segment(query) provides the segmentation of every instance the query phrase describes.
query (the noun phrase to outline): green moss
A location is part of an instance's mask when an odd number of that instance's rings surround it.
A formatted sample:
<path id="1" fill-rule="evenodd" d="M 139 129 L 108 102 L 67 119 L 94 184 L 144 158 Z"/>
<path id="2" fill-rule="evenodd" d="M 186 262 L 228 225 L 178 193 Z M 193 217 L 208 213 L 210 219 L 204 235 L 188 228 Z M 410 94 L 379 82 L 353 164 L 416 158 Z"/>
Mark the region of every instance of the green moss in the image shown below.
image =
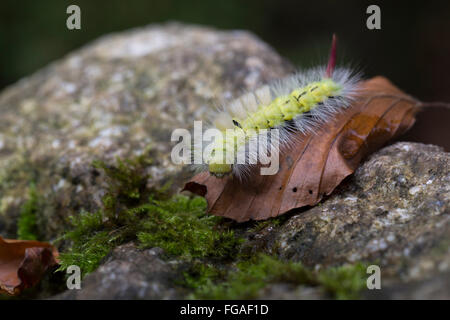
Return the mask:
<path id="1" fill-rule="evenodd" d="M 80 266 L 84 275 L 96 269 L 100 262 L 116 245 L 137 239 L 141 248 L 154 247 L 162 247 L 167 254 L 186 259 L 197 257 L 205 257 L 224 258 L 232 256 L 236 251 L 240 240 L 230 231 L 213 230 L 218 218 L 205 215 L 205 204 L 202 198 L 190 198 L 178 195 L 167 200 L 157 200 L 150 198 L 148 202 L 131 209 L 125 210 L 119 214 L 126 216 L 127 223 L 122 225 L 113 225 L 105 223 L 107 216 L 104 210 L 93 213 L 83 213 L 72 219 L 73 229 L 65 234 L 65 239 L 72 241 L 71 251 L 61 254 L 61 270 L 65 270 L 68 266 L 74 264 Z"/>
<path id="2" fill-rule="evenodd" d="M 276 217 L 261 221 L 255 222 L 253 226 L 247 231 L 251 232 L 258 232 L 270 226 L 273 227 L 278 227 L 284 223 L 288 218 L 288 215 L 283 215 Z"/>
<path id="3" fill-rule="evenodd" d="M 109 165 L 100 161 L 95 161 L 92 166 L 104 172 L 108 185 L 107 191 L 102 199 L 104 207 L 96 212 L 82 212 L 77 216 L 71 218 L 72 229 L 63 235 L 61 239 L 71 242 L 70 249 L 60 255 L 61 264 L 59 270 L 66 270 L 69 265 L 78 265 L 82 272 L 83 276 L 91 272 L 97 268 L 103 258 L 116 246 L 130 239 L 136 238 L 136 230 L 140 216 L 133 211 L 143 203 L 146 190 L 146 182 L 148 177 L 145 173 L 145 168 L 148 163 L 143 156 L 130 160 L 117 160 L 116 165 Z"/>
<path id="4" fill-rule="evenodd" d="M 116 246 L 129 241 L 137 241 L 141 248 L 154 247 L 162 247 L 167 254 L 186 259 L 210 257 L 211 258 L 228 258 L 235 254 L 240 241 L 232 231 L 217 227 L 220 218 L 206 215 L 206 203 L 204 199 L 199 197 L 191 198 L 179 195 L 170 198 L 161 190 L 147 190 L 145 187 L 148 176 L 141 174 L 144 163 L 140 161 L 118 161 L 117 166 L 107 166 L 103 163 L 97 162 L 95 167 L 103 169 L 109 182 L 108 190 L 103 198 L 104 208 L 94 213 L 84 212 L 71 219 L 72 230 L 66 233 L 63 238 L 71 242 L 71 248 L 61 254 L 61 271 L 73 264 L 80 266 L 84 276 L 97 268 L 103 258 Z"/>
<path id="5" fill-rule="evenodd" d="M 366 274 L 362 265 L 348 266 L 317 271 L 313 271 L 298 263 L 282 261 L 277 258 L 266 255 L 251 256 L 239 254 L 242 240 L 218 217 L 206 215 L 206 201 L 199 197 L 192 198 L 180 195 L 170 197 L 160 190 L 148 190 L 146 186 L 147 176 L 144 169 L 148 162 L 141 158 L 131 161 L 119 161 L 113 166 L 96 161 L 95 166 L 104 172 L 108 181 L 108 190 L 103 198 L 104 208 L 94 213 L 83 212 L 70 220 L 73 227 L 63 238 L 71 243 L 70 249 L 61 254 L 61 266 L 59 270 L 64 270 L 69 266 L 74 264 L 80 266 L 83 276 L 95 270 L 107 254 L 115 247 L 123 243 L 134 241 L 142 248 L 157 247 L 163 248 L 166 254 L 185 261 L 189 268 L 183 270 L 183 280 L 179 284 L 192 291 L 190 298 L 203 299 L 249 299 L 257 297 L 260 290 L 271 283 L 285 283 L 319 287 L 330 297 L 340 299 L 357 298 L 359 292 L 365 285 Z M 281 217 L 255 224 L 253 231 L 258 231 L 271 225 L 276 226 L 282 224 L 286 218 Z"/>
<path id="6" fill-rule="evenodd" d="M 299 285 L 314 286 L 322 288 L 330 297 L 340 299 L 353 299 L 357 298 L 359 293 L 365 286 L 366 282 L 365 268 L 361 265 L 348 266 L 336 268 L 331 268 L 318 272 L 312 271 L 305 267 L 300 263 L 282 261 L 274 257 L 266 255 L 259 255 L 256 258 L 238 263 L 235 270 L 229 271 L 225 277 L 219 277 L 217 272 L 213 272 L 210 268 L 205 269 L 203 274 L 198 275 L 195 278 L 192 274 L 186 275 L 186 285 L 194 289 L 194 293 L 190 295 L 190 299 L 253 299 L 258 297 L 258 292 L 269 284 L 276 283 L 287 283 L 291 285 Z"/>
<path id="7" fill-rule="evenodd" d="M 326 269 L 320 272 L 317 277 L 320 284 L 323 289 L 334 298 L 339 299 L 356 299 L 359 297 L 359 293 L 367 286 L 366 282 L 367 278 L 366 270 L 367 266 L 361 263 L 353 265 L 346 265 L 339 267 Z"/>
<path id="8" fill-rule="evenodd" d="M 83 276 L 95 270 L 103 259 L 118 242 L 118 237 L 110 234 L 108 229 L 103 223 L 104 216 L 102 211 L 92 213 L 82 212 L 77 216 L 71 218 L 73 229 L 65 234 L 64 239 L 72 241 L 72 248 L 67 252 L 60 253 L 60 268 L 57 270 L 65 270 L 71 265 L 78 265 L 82 271 Z"/>
<path id="9" fill-rule="evenodd" d="M 189 266 L 188 270 L 183 271 L 183 281 L 180 281 L 178 284 L 197 291 L 202 290 L 202 288 L 208 288 L 214 285 L 214 282 L 216 282 L 220 279 L 224 280 L 226 278 L 227 272 L 218 268 L 214 264 L 199 260 L 194 260 Z"/>
<path id="10" fill-rule="evenodd" d="M 104 211 L 110 222 L 117 223 L 123 223 L 122 219 L 125 216 L 117 214 L 124 209 L 135 206 L 145 200 L 144 198 L 148 195 L 148 191 L 146 187 L 147 180 L 149 176 L 146 172 L 146 168 L 151 162 L 143 155 L 135 158 L 122 160 L 117 158 L 115 165 L 109 165 L 101 161 L 94 161 L 93 166 L 98 169 L 104 171 L 108 185 L 107 192 L 103 198 Z"/>
<path id="11" fill-rule="evenodd" d="M 29 188 L 28 194 L 28 198 L 21 208 L 20 213 L 18 220 L 18 225 L 17 234 L 19 239 L 24 240 L 38 240 L 37 220 L 36 216 L 38 209 L 39 197 L 36 190 L 35 184 L 31 184 Z"/>
<path id="12" fill-rule="evenodd" d="M 308 271 L 299 264 L 289 263 L 284 263 L 276 259 L 266 255 L 260 255 L 254 259 L 238 263 L 235 270 L 229 271 L 225 277 L 219 281 L 215 278 L 204 279 L 203 275 L 198 277 L 200 281 L 196 284 L 191 277 L 187 283 L 196 291 L 188 298 L 195 299 L 251 299 L 256 298 L 259 291 L 267 285 L 271 283 L 289 279 L 289 281 L 296 280 L 300 280 L 308 282 L 309 275 Z"/>
<path id="13" fill-rule="evenodd" d="M 232 231 L 213 230 L 220 220 L 220 218 L 213 216 L 208 216 L 205 214 L 206 208 L 206 203 L 204 199 L 199 197 L 192 199 L 182 196 L 175 196 L 174 198 L 164 201 L 153 200 L 145 209 L 148 210 L 149 218 L 144 221 L 142 226 L 143 230 L 137 235 L 142 247 L 161 247 L 169 254 L 187 258 L 202 257 L 213 257 L 218 258 L 229 257 L 236 252 L 239 241 Z"/>

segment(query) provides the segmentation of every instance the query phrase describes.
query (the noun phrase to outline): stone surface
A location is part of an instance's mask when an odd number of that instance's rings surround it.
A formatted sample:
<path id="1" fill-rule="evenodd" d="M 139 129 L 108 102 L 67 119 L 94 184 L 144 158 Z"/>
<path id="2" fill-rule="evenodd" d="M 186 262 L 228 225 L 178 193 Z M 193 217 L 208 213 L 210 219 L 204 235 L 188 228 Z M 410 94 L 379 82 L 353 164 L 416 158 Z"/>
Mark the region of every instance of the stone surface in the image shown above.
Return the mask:
<path id="1" fill-rule="evenodd" d="M 246 243 L 244 250 L 257 251 L 264 250 L 289 260 L 301 262 L 313 268 L 318 268 L 362 261 L 379 265 L 381 269 L 383 286 L 389 287 L 411 282 L 422 282 L 450 271 L 450 154 L 435 146 L 402 142 L 387 147 L 374 154 L 347 180 L 327 199 L 317 206 L 308 210 L 294 214 L 282 225 L 276 228 L 270 226 L 251 236 L 252 240 Z M 449 282 L 433 281 L 432 288 L 427 288 L 431 297 L 433 292 L 450 292 Z M 406 290 L 406 297 L 415 294 Z M 402 295 L 396 291 L 392 289 L 393 295 Z"/>
<path id="2" fill-rule="evenodd" d="M 94 272 L 86 277 L 82 283 L 82 289 L 78 290 L 69 290 L 53 298 L 56 299 L 106 299 L 110 300 L 125 299 L 176 299 L 181 297 L 182 291 L 175 288 L 174 283 L 179 277 L 176 271 L 176 261 L 164 261 L 160 257 L 162 250 L 158 248 L 154 248 L 147 250 L 139 250 L 131 243 L 118 247 L 108 256 L 100 267 Z"/>
<path id="3" fill-rule="evenodd" d="M 173 180 L 175 189 L 177 179 L 182 179 L 181 167 L 173 165 L 170 158 L 171 146 L 170 138 L 173 128 L 191 128 L 195 119 L 201 119 L 218 100 L 236 95 L 246 90 L 251 90 L 272 79 L 286 75 L 293 68 L 268 46 L 249 33 L 242 31 L 223 32 L 189 25 L 169 24 L 151 26 L 106 36 L 54 63 L 4 90 L 0 95 L 0 236 L 15 237 L 17 215 L 26 198 L 29 184 L 35 182 L 42 200 L 39 210 L 39 228 L 48 240 L 58 236 L 66 224 L 66 217 L 82 210 L 92 211 L 99 207 L 104 190 L 104 179 L 91 165 L 93 160 L 113 161 L 117 157 L 125 158 L 148 153 L 154 163 L 147 168 L 153 177 L 147 182 L 151 185 Z"/>
<path id="4" fill-rule="evenodd" d="M 322 289 L 317 287 L 301 286 L 296 286 L 284 283 L 274 283 L 276 284 L 271 284 L 261 290 L 258 295 L 258 299 L 271 300 L 310 300 L 329 299 Z"/>
<path id="5" fill-rule="evenodd" d="M 450 154 L 435 146 L 401 142 L 382 149 L 374 154 L 346 181 L 327 199 L 314 208 L 291 214 L 284 223 L 277 227 L 270 225 L 256 232 L 243 228 L 248 239 L 241 250 L 255 253 L 264 251 L 288 260 L 299 261 L 312 268 L 321 268 L 362 261 L 381 266 L 382 290 L 364 291 L 364 297 L 370 299 L 447 299 L 450 293 L 450 245 Z M 80 298 L 113 297 L 135 298 L 139 288 L 135 280 L 127 287 L 125 279 L 139 279 L 142 287 L 161 287 L 158 278 L 146 278 L 150 269 L 144 268 L 118 273 L 114 269 L 124 270 L 130 265 L 140 265 L 143 254 L 138 255 L 133 250 L 124 262 L 115 254 L 98 270 L 86 278 L 81 295 L 68 293 L 62 297 Z M 322 299 L 327 298 L 319 288 L 297 287 L 287 284 L 273 284 L 262 290 L 258 296 L 263 299 Z M 116 293 L 101 285 L 109 278 L 108 272 L 119 278 L 117 286 L 122 288 Z M 159 297 L 151 292 L 147 297 Z M 123 264 L 127 267 L 116 267 Z"/>
<path id="6" fill-rule="evenodd" d="M 450 272 L 442 272 L 422 280 L 400 283 L 382 288 L 382 290 L 378 290 L 366 291 L 363 297 L 367 299 L 394 299 L 422 300 L 426 299 L 441 300 L 450 300 Z"/>
<path id="7" fill-rule="evenodd" d="M 216 100 L 233 96 L 273 79 L 287 74 L 294 69 L 269 47 L 249 33 L 238 31 L 224 32 L 193 26 L 169 24 L 156 25 L 104 37 L 6 89 L 0 95 L 0 236 L 15 237 L 17 216 L 27 196 L 27 189 L 31 182 L 35 183 L 41 199 L 38 212 L 38 228 L 50 241 L 64 230 L 67 217 L 84 209 L 90 211 L 99 208 L 105 189 L 105 178 L 90 165 L 97 158 L 111 163 L 116 158 L 147 154 L 155 161 L 147 169 L 152 176 L 147 183 L 157 185 L 172 179 L 176 189 L 186 173 L 170 162 L 170 134 L 174 128 L 191 128 L 194 119 L 203 118 Z M 261 229 L 248 229 L 248 224 L 239 227 L 237 231 L 248 237 L 241 250 L 254 253 L 264 251 L 317 269 L 361 261 L 381 265 L 383 291 L 366 293 L 366 298 L 448 298 L 450 290 L 449 278 L 450 266 L 450 155 L 437 147 L 413 143 L 398 143 L 374 153 L 361 167 L 318 206 L 289 214 L 280 226 L 269 224 Z M 182 298 L 184 293 L 173 283 L 180 275 L 173 267 L 178 263 L 163 259 L 159 249 L 138 250 L 131 243 L 119 247 L 104 261 L 99 269 L 84 279 L 82 290 L 66 292 L 56 297 L 62 299 L 161 299 Z M 323 298 L 319 288 L 293 287 L 289 284 L 276 284 L 262 290 L 260 297 L 273 299 L 298 298 Z"/>

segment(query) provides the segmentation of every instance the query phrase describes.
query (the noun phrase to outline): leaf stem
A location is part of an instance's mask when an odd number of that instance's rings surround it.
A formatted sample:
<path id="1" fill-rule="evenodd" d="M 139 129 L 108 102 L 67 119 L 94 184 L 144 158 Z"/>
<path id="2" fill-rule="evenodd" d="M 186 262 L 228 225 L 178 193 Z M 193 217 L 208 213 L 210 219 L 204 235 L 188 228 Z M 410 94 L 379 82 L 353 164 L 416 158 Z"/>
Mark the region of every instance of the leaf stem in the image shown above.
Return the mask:
<path id="1" fill-rule="evenodd" d="M 450 103 L 446 102 L 421 102 L 421 107 L 441 107 L 450 109 Z"/>

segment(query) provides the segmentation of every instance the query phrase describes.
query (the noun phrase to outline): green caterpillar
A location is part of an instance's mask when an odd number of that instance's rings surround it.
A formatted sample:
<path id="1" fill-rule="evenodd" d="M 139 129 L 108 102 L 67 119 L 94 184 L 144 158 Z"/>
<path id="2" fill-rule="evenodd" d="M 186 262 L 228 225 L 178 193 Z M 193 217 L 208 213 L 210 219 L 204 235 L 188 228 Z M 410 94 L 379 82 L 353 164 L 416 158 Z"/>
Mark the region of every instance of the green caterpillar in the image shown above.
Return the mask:
<path id="1" fill-rule="evenodd" d="M 347 68 L 335 68 L 336 58 L 336 41 L 334 37 L 328 66 L 315 68 L 291 76 L 247 94 L 233 101 L 212 119 L 215 127 L 220 133 L 215 139 L 211 147 L 211 152 L 201 166 L 211 174 L 219 178 L 232 173 L 240 179 L 249 174 L 251 165 L 262 161 L 261 155 L 251 148 L 252 143 L 258 142 L 258 151 L 261 147 L 268 149 L 275 150 L 271 147 L 278 147 L 278 152 L 282 150 L 298 137 L 298 132 L 305 133 L 313 132 L 321 125 L 334 119 L 335 115 L 350 105 L 358 93 L 359 75 Z M 271 135 L 275 128 L 277 135 L 275 140 Z"/>
<path id="2" fill-rule="evenodd" d="M 259 105 L 256 111 L 248 113 L 245 118 L 232 117 L 232 122 L 234 127 L 232 132 L 226 130 L 231 128 L 218 125 L 222 132 L 225 139 L 221 140 L 216 140 L 212 156 L 208 162 L 208 168 L 210 173 L 216 176 L 221 176 L 230 173 L 233 165 L 225 161 L 227 152 L 232 150 L 235 155 L 239 149 L 253 137 L 259 133 L 260 129 L 272 129 L 284 124 L 286 122 L 294 119 L 301 115 L 310 111 L 331 97 L 339 96 L 343 86 L 327 78 L 320 81 L 313 82 L 304 87 L 293 90 L 290 94 L 277 97 L 267 105 Z"/>

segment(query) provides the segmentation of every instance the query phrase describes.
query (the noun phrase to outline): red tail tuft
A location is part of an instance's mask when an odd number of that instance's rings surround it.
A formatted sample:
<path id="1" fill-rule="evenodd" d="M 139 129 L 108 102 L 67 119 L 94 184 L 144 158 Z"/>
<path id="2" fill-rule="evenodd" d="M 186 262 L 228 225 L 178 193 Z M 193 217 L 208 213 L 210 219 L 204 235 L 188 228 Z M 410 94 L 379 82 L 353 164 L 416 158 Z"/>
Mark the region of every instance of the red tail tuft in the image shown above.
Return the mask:
<path id="1" fill-rule="evenodd" d="M 335 34 L 333 34 L 331 47 L 330 54 L 326 70 L 325 76 L 329 78 L 331 77 L 334 71 L 336 63 L 337 47 L 337 39 Z"/>

